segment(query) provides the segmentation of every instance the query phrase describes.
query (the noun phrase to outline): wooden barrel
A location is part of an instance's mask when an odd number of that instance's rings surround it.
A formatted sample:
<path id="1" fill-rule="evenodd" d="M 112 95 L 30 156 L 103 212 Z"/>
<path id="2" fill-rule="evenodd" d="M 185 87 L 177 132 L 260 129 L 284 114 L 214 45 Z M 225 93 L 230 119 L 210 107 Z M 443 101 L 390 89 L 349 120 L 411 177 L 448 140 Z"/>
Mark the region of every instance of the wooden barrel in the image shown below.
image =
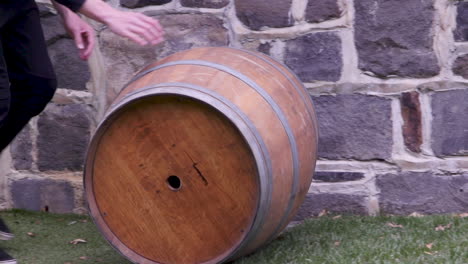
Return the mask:
<path id="1" fill-rule="evenodd" d="M 198 48 L 175 54 L 146 67 L 129 82 L 116 99 L 92 139 L 87 156 L 84 180 L 90 212 L 102 234 L 117 250 L 134 263 L 188 264 L 193 263 L 221 263 L 248 254 L 276 237 L 287 225 L 296 212 L 308 191 L 315 167 L 317 146 L 317 124 L 311 100 L 302 84 L 289 69 L 266 55 L 230 48 Z"/>

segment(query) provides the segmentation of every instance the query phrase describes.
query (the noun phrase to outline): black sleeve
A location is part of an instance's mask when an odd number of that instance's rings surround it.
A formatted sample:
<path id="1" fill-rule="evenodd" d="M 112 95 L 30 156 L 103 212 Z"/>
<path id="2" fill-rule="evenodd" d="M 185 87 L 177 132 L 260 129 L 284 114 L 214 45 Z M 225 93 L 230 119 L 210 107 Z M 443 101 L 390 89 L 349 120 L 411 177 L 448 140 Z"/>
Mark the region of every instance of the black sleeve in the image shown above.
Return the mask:
<path id="1" fill-rule="evenodd" d="M 86 0 L 54 0 L 57 2 L 67 7 L 73 11 L 76 12 L 78 11 Z"/>

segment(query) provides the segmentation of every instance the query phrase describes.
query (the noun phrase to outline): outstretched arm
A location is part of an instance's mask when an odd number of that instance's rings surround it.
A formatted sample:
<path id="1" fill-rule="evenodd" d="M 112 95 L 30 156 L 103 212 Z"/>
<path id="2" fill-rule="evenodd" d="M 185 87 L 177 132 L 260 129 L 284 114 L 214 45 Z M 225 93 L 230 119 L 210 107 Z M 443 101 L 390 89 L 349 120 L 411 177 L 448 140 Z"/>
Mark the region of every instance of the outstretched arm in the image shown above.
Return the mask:
<path id="1" fill-rule="evenodd" d="M 80 13 L 92 19 L 105 24 L 115 33 L 119 35 L 130 39 L 141 45 L 156 45 L 164 40 L 164 32 L 158 21 L 154 19 L 139 13 L 127 12 L 121 11 L 113 8 L 109 5 L 101 0 L 86 0 L 80 5 L 81 0 L 71 1 L 73 0 L 53 0 L 53 4 L 63 19 L 65 27 L 68 32 L 74 39 L 76 45 L 80 51 L 80 57 L 86 60 L 90 55 L 94 45 L 94 30 L 74 12 L 58 2 L 66 4 Z"/>
<path id="2" fill-rule="evenodd" d="M 149 44 L 154 45 L 162 42 L 164 33 L 162 28 L 158 21 L 154 19 L 139 13 L 126 12 L 115 9 L 106 3 L 100 0 L 86 0 L 78 11 L 87 17 L 105 24 L 115 33 L 124 37 L 126 37 L 142 45 L 146 45 Z"/>

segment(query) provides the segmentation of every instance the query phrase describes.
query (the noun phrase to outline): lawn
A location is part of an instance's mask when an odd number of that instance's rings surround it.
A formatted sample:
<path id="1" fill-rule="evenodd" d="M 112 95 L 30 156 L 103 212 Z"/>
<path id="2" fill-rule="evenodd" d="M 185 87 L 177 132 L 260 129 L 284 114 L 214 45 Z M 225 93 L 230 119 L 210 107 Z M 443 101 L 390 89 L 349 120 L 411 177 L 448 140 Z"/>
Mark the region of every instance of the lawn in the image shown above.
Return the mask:
<path id="1" fill-rule="evenodd" d="M 274 241 L 252 255 L 236 261 L 231 264 L 315 263 L 433 263 L 468 264 L 468 218 L 465 214 L 456 216 L 435 216 L 413 217 L 385 216 L 372 217 L 332 215 L 311 219 L 288 230 Z M 16 235 L 14 240 L 0 242 L 0 247 L 6 250 L 17 258 L 20 264 L 86 264 L 91 263 L 130 264 L 108 245 L 102 238 L 89 218 L 81 215 L 61 215 L 14 210 L 0 212 L 1 217 L 5 220 Z"/>

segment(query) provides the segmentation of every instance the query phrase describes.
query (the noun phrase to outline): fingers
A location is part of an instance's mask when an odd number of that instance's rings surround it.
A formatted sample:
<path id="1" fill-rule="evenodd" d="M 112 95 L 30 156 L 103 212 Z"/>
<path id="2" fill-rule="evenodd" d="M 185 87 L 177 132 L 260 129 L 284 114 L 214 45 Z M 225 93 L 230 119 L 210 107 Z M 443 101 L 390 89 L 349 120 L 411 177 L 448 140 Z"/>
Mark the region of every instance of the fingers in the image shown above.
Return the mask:
<path id="1" fill-rule="evenodd" d="M 113 32 L 121 36 L 126 37 L 140 45 L 144 46 L 149 44 L 154 45 L 158 44 L 164 40 L 164 32 L 161 26 L 158 21 L 154 19 L 139 13 L 123 12 L 117 12 L 121 15 L 110 17 L 113 19 L 108 19 L 107 23 L 106 23 Z"/>
<path id="2" fill-rule="evenodd" d="M 128 31 L 123 34 L 123 36 L 124 36 L 135 42 L 140 45 L 143 46 L 147 45 L 148 43 L 145 39 L 138 34 L 131 31 Z"/>
<path id="3" fill-rule="evenodd" d="M 95 44 L 95 40 L 93 31 L 88 29 L 87 31 L 83 31 L 82 34 L 85 47 L 84 49 L 80 50 L 80 56 L 83 60 L 87 60 L 91 54 Z"/>
<path id="4" fill-rule="evenodd" d="M 82 60 L 87 60 L 91 54 L 95 44 L 94 34 L 94 30 L 90 25 L 84 23 L 84 22 L 80 24 L 80 25 L 75 31 L 74 36 L 75 34 L 75 41 L 79 50 L 79 55 Z"/>
<path id="5" fill-rule="evenodd" d="M 80 31 L 79 30 L 75 30 L 72 32 L 74 41 L 76 46 L 80 51 L 84 49 L 84 45 L 82 36 Z"/>
<path id="6" fill-rule="evenodd" d="M 147 44 L 155 45 L 159 43 L 165 39 L 163 37 L 164 33 L 161 26 L 157 20 L 151 18 L 139 13 L 132 13 L 133 17 L 132 22 L 130 27 L 129 27 L 132 32 L 138 35 L 146 40 Z"/>
<path id="7" fill-rule="evenodd" d="M 164 31 L 158 20 L 152 18 L 142 14 L 138 13 L 138 16 L 139 14 L 141 20 L 149 26 L 150 26 L 151 30 L 153 30 L 156 34 L 161 35 L 159 34 L 164 34 Z"/>

